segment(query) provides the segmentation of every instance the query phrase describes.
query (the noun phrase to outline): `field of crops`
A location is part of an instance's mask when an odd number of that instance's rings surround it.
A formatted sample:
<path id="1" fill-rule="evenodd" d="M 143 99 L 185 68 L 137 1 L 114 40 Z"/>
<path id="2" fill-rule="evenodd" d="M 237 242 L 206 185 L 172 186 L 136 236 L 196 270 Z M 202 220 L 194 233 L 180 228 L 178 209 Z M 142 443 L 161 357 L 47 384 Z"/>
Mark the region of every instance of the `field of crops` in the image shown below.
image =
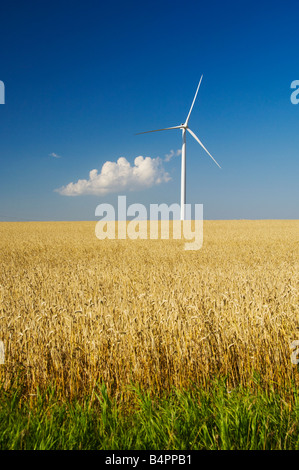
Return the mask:
<path id="1" fill-rule="evenodd" d="M 64 222 L 0 223 L 0 340 L 5 352 L 4 364 L 0 364 L 0 449 L 299 449 L 299 371 L 295 360 L 299 355 L 289 344 L 299 340 L 298 283 L 299 245 L 299 221 L 204 221 L 202 249 L 184 251 L 184 240 L 99 240 L 95 234 L 96 222 Z"/>
<path id="2" fill-rule="evenodd" d="M 129 384 L 134 384 L 158 394 L 173 387 L 182 389 L 196 383 L 207 389 L 212 378 L 226 376 L 229 390 L 239 386 L 254 387 L 254 377 L 259 376 L 264 386 L 281 389 L 291 383 L 299 384 L 297 367 L 291 362 L 290 342 L 299 339 L 298 285 L 299 221 L 204 221 L 204 244 L 199 251 L 185 251 L 180 240 L 99 240 L 95 235 L 95 222 L 56 222 L 0 223 L 0 336 L 5 348 L 5 364 L 0 366 L 1 379 L 7 389 L 21 373 L 24 390 L 29 397 L 55 381 L 58 396 L 72 398 L 91 392 L 97 382 L 105 383 L 108 393 L 120 400 L 125 398 Z"/>

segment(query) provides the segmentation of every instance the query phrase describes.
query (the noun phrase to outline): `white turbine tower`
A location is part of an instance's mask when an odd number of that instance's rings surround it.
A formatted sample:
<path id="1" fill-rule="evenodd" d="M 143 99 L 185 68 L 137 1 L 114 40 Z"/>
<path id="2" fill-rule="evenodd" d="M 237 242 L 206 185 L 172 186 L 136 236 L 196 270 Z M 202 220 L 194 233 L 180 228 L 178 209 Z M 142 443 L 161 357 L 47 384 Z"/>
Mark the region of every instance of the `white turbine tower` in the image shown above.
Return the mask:
<path id="1" fill-rule="evenodd" d="M 186 131 L 188 131 L 207 153 L 217 165 L 220 169 L 220 166 L 204 146 L 203 144 L 190 128 L 188 126 L 189 119 L 192 111 L 203 76 L 201 76 L 194 98 L 190 109 L 185 122 L 177 126 L 154 130 L 143 132 L 136 134 L 137 135 L 153 132 L 175 129 L 182 129 L 182 142 L 181 165 L 181 207 L 180 205 L 181 211 L 181 220 L 185 220 L 185 215 L 186 193 Z"/>

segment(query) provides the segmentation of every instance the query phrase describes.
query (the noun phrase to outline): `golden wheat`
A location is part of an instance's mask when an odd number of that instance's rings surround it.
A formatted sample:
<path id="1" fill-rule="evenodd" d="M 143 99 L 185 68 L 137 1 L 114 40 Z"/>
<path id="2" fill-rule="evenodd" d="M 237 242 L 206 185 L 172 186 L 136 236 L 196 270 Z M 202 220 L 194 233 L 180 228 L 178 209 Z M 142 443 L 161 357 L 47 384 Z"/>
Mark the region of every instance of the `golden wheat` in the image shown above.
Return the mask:
<path id="1" fill-rule="evenodd" d="M 0 366 L 1 378 L 8 387 L 20 373 L 29 395 L 55 381 L 58 390 L 71 397 L 91 390 L 97 381 L 104 380 L 110 392 L 121 395 L 128 384 L 133 383 L 159 391 L 173 386 L 184 387 L 191 383 L 206 384 L 216 375 L 228 375 L 231 385 L 251 385 L 254 370 L 261 374 L 264 384 L 285 385 L 298 380 L 297 368 L 290 361 L 290 342 L 299 339 L 298 286 L 299 221 L 204 221 L 204 245 L 199 251 L 184 251 L 182 240 L 98 240 L 95 235 L 95 222 L 60 222 L 0 223 L 0 338 L 5 344 L 5 364 Z"/>

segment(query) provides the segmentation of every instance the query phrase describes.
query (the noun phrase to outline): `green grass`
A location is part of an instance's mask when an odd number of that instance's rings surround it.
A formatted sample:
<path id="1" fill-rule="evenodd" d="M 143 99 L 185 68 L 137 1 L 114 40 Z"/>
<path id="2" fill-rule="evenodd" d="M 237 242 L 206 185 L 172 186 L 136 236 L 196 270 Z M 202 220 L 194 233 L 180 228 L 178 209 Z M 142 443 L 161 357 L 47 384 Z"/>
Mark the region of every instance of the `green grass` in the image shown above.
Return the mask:
<path id="1" fill-rule="evenodd" d="M 299 450 L 299 395 L 295 389 L 283 394 L 288 400 L 282 399 L 277 391 L 264 391 L 258 387 L 254 392 L 239 387 L 228 392 L 225 381 L 216 382 L 211 386 L 209 391 L 194 387 L 187 391 L 174 390 L 167 396 L 156 398 L 151 393 L 132 387 L 128 392 L 131 398 L 129 403 L 124 400 L 120 401 L 110 398 L 104 385 L 95 388 L 91 396 L 71 402 L 57 398 L 55 387 L 50 387 L 43 393 L 37 392 L 36 396 L 26 397 L 20 386 L 8 392 L 1 388 L 0 405 L 0 449 L 69 450 L 74 449 L 123 450 L 195 450 L 199 449 L 212 450 Z"/>

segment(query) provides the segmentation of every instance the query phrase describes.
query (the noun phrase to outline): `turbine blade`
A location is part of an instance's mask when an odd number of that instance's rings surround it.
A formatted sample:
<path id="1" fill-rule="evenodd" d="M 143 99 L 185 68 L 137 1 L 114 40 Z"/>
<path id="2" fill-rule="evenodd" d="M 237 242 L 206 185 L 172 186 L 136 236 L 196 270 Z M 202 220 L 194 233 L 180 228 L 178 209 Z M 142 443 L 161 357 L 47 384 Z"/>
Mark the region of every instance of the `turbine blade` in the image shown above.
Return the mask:
<path id="1" fill-rule="evenodd" d="M 189 132 L 207 153 L 217 165 L 220 169 L 221 168 L 219 164 L 217 162 L 208 151 L 204 146 L 202 143 L 194 133 L 194 132 L 190 130 L 192 129 L 187 128 L 187 129 Z"/>
<path id="2" fill-rule="evenodd" d="M 142 132 L 135 134 L 136 135 L 144 134 L 147 133 L 160 131 L 174 129 L 178 129 L 182 127 L 183 126 L 173 126 L 175 127 L 170 127 L 161 129 L 153 130 Z"/>
<path id="3" fill-rule="evenodd" d="M 194 98 L 190 109 L 186 120 L 185 124 L 188 125 L 188 123 L 191 113 L 192 110 L 196 99 L 199 88 L 203 77 L 203 75 L 202 75 L 199 82 Z"/>

